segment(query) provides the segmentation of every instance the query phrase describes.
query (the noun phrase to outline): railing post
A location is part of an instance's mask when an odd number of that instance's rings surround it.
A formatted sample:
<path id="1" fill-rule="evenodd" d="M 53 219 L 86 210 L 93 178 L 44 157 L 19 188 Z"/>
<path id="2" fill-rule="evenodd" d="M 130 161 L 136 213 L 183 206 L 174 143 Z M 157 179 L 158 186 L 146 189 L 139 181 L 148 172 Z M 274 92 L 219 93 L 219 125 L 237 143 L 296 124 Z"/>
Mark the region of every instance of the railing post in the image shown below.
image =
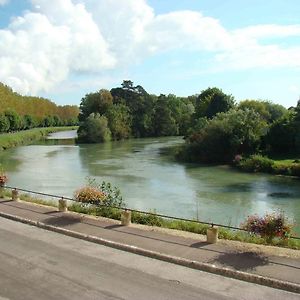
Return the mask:
<path id="1" fill-rule="evenodd" d="M 131 211 L 126 209 L 127 210 L 123 210 L 121 213 L 121 225 L 128 226 L 131 224 Z"/>
<path id="2" fill-rule="evenodd" d="M 67 212 L 67 200 L 65 200 L 62 196 L 62 198 L 58 200 L 58 207 L 59 211 L 63 212 Z"/>
<path id="3" fill-rule="evenodd" d="M 16 188 L 12 190 L 12 195 L 11 196 L 13 201 L 18 201 L 19 199 L 19 193 L 17 189 Z"/>
<path id="4" fill-rule="evenodd" d="M 4 182 L 0 182 L 0 198 L 4 198 L 5 192 L 4 194 L 5 190 L 5 183 Z"/>
<path id="5" fill-rule="evenodd" d="M 207 231 L 207 242 L 212 244 L 217 243 L 218 239 L 218 227 L 213 225 L 212 223 L 212 227 L 208 228 Z"/>

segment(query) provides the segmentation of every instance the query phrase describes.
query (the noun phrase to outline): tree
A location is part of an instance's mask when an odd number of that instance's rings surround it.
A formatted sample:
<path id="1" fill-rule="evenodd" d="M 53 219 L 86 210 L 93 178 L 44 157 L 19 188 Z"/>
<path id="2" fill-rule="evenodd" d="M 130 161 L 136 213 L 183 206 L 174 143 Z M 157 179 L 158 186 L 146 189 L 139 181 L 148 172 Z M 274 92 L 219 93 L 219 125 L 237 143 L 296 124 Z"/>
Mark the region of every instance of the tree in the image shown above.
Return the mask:
<path id="1" fill-rule="evenodd" d="M 131 130 L 132 118 L 130 114 L 129 109 L 126 105 L 122 104 L 117 104 L 119 105 L 114 105 L 110 107 L 106 114 L 108 121 L 109 127 L 111 131 L 113 139 L 118 140 L 125 139 L 129 138 L 131 134 Z"/>
<path id="2" fill-rule="evenodd" d="M 297 152 L 300 153 L 300 123 L 298 120 L 298 116 L 297 109 L 293 109 L 288 111 L 285 115 L 276 121 L 271 125 L 268 133 L 265 138 L 268 150 L 273 153 L 293 153 Z"/>
<path id="3" fill-rule="evenodd" d="M 36 126 L 36 122 L 32 116 L 30 115 L 26 115 L 28 114 L 24 115 L 23 119 L 24 121 L 24 129 L 28 129 L 32 128 Z"/>
<path id="4" fill-rule="evenodd" d="M 175 120 L 169 107 L 168 106 L 168 100 L 166 96 L 164 95 L 160 95 L 157 102 L 156 101 L 155 110 L 154 122 L 155 134 L 157 136 L 171 136 L 178 135 L 179 130 Z"/>
<path id="5" fill-rule="evenodd" d="M 91 113 L 87 119 L 81 124 L 78 130 L 78 139 L 80 142 L 95 143 L 99 143 L 109 141 L 111 138 L 111 132 L 109 128 L 108 127 L 108 122 L 106 117 L 101 115 L 97 113 Z"/>
<path id="6" fill-rule="evenodd" d="M 80 108 L 79 121 L 83 121 L 87 118 L 88 118 L 91 113 L 98 113 L 101 115 L 105 114 L 108 109 L 113 105 L 113 98 L 111 94 L 108 90 L 102 89 L 99 92 L 87 94 L 84 98 L 83 97 L 80 104 Z"/>
<path id="7" fill-rule="evenodd" d="M 121 88 L 115 88 L 111 89 L 111 93 L 113 97 L 115 104 L 123 104 L 127 106 L 132 116 L 132 130 L 133 136 L 137 137 L 141 137 L 148 136 L 152 134 L 153 130 L 152 126 L 148 126 L 152 124 L 153 108 L 154 104 L 153 102 L 154 98 L 146 92 L 142 86 L 133 86 L 133 81 L 123 81 Z"/>
<path id="8" fill-rule="evenodd" d="M 4 114 L 0 114 L 0 132 L 2 133 L 7 132 L 9 131 L 9 127 L 10 125 L 9 121 L 5 115 Z"/>
<path id="9" fill-rule="evenodd" d="M 234 107 L 234 99 L 232 95 L 227 95 L 224 93 L 219 89 L 215 87 L 213 88 L 209 88 L 205 90 L 203 90 L 196 100 L 196 118 L 205 117 L 210 118 L 214 117 L 217 113 L 229 111 L 230 109 Z"/>
<path id="10" fill-rule="evenodd" d="M 276 104 L 272 103 L 269 101 L 249 100 L 245 100 L 241 102 L 240 102 L 238 106 L 238 109 L 243 109 L 241 110 L 247 109 L 251 109 L 257 112 L 261 117 L 263 119 L 269 123 L 271 123 L 277 120 L 283 116 L 287 111 L 283 106 Z"/>
<path id="11" fill-rule="evenodd" d="M 15 113 L 17 112 L 13 110 L 8 110 L 4 112 L 4 114 L 9 122 L 9 130 L 12 131 L 16 131 L 20 129 L 22 124 L 21 123 L 21 119 L 19 115 L 19 114 Z"/>
<path id="12" fill-rule="evenodd" d="M 186 153 L 182 155 L 192 161 L 196 161 L 214 163 L 224 163 L 231 162 L 236 154 L 249 154 L 255 152 L 260 145 L 262 136 L 265 134 L 267 126 L 266 122 L 262 121 L 259 114 L 258 114 L 252 110 L 235 110 L 233 109 L 225 113 L 220 113 L 214 118 L 208 121 L 200 131 L 193 134 L 187 139 L 187 143 L 184 149 Z"/>

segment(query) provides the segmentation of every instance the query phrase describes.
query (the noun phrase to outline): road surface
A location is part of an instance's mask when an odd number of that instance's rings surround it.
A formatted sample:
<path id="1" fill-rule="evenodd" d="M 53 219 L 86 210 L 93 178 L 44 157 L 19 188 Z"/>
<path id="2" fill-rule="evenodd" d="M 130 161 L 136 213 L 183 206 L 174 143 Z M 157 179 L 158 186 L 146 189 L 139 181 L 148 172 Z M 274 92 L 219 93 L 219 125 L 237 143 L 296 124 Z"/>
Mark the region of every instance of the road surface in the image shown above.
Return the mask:
<path id="1" fill-rule="evenodd" d="M 134 299 L 209 299 L 273 299 L 295 299 L 299 300 L 299 295 L 203 272 L 125 252 L 51 232 L 42 229 L 0 218 L 0 299 L 44 299 Z"/>

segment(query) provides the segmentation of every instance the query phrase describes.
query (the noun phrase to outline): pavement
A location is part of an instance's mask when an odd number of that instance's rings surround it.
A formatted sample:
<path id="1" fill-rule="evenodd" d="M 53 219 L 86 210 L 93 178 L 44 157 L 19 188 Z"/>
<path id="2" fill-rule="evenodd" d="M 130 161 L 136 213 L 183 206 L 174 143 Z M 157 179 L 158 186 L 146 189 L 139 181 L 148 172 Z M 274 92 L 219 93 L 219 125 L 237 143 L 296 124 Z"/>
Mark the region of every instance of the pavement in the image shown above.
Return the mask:
<path id="1" fill-rule="evenodd" d="M 118 221 L 102 218 L 97 218 L 69 212 L 58 212 L 56 208 L 43 206 L 20 201 L 14 201 L 6 199 L 0 199 L 0 216 L 79 238 L 127 251 L 197 269 L 242 280 L 256 283 L 290 291 L 300 293 L 300 256 L 298 250 L 288 250 L 282 251 L 279 247 L 255 246 L 249 244 L 229 241 L 220 241 L 215 244 L 208 244 L 203 236 L 194 234 L 183 234 L 170 230 L 162 230 L 153 227 L 138 225 L 122 226 Z"/>

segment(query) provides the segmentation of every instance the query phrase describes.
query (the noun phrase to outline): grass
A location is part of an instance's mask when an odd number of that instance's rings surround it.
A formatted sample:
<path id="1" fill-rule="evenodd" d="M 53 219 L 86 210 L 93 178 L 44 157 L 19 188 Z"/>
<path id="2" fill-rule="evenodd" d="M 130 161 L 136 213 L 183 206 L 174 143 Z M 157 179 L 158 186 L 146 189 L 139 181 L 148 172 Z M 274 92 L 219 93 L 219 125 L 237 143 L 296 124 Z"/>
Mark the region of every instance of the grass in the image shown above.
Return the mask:
<path id="1" fill-rule="evenodd" d="M 242 159 L 236 166 L 240 169 L 244 171 L 251 172 L 261 172 L 273 174 L 278 175 L 282 175 L 300 177 L 300 158 L 288 156 L 284 157 L 273 157 L 271 158 L 259 155 L 251 155 L 250 157 Z"/>
<path id="2" fill-rule="evenodd" d="M 184 231 L 205 235 L 207 230 L 211 226 L 202 224 L 195 222 L 178 220 L 166 219 L 153 214 L 145 214 L 133 211 L 132 214 L 132 223 L 140 224 Z M 248 233 L 248 232 L 223 228 L 219 228 L 219 239 L 231 240 L 256 244 L 276 246 L 300 250 L 300 240 L 292 239 L 280 240 L 282 239 L 275 239 L 269 244 L 266 239 L 259 236 Z M 117 220 L 121 220 L 121 209 L 95 206 L 89 206 L 78 203 L 73 203 L 68 206 L 68 210 L 73 212 L 95 216 L 99 216 Z M 57 202 L 33 197 L 27 194 L 21 194 L 20 199 L 27 202 L 43 205 L 54 207 L 57 207 Z M 7 190 L 2 193 L 2 197 L 10 197 L 12 192 Z"/>
<path id="3" fill-rule="evenodd" d="M 3 150 L 11 148 L 22 145 L 26 145 L 38 140 L 40 140 L 46 137 L 49 133 L 68 130 L 74 129 L 78 129 L 77 128 L 76 126 L 65 126 L 63 127 L 57 127 L 37 128 L 31 129 L 12 133 L 8 133 L 0 134 L 0 150 Z"/>

